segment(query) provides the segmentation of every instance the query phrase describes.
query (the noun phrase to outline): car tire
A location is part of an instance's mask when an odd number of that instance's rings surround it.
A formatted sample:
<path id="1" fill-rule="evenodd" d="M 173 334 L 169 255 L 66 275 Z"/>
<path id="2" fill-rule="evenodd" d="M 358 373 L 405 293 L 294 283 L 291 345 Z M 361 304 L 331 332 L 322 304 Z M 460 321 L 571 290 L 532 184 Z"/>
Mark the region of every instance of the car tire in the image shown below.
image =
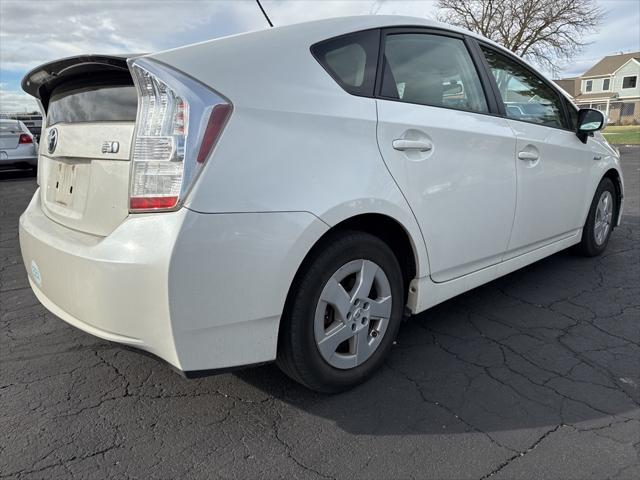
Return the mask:
<path id="1" fill-rule="evenodd" d="M 606 248 L 615 223 L 616 205 L 616 192 L 615 187 L 611 179 L 605 177 L 599 184 L 592 201 L 588 215 L 583 229 L 581 241 L 576 247 L 577 252 L 585 256 L 591 257 L 601 255 Z"/>
<path id="2" fill-rule="evenodd" d="M 277 364 L 289 377 L 313 390 L 324 393 L 334 393 L 346 390 L 366 380 L 380 368 L 396 337 L 404 311 L 404 295 L 403 276 L 398 260 L 389 246 L 380 239 L 366 232 L 348 231 L 331 235 L 312 250 L 295 279 L 285 307 L 279 334 Z"/>

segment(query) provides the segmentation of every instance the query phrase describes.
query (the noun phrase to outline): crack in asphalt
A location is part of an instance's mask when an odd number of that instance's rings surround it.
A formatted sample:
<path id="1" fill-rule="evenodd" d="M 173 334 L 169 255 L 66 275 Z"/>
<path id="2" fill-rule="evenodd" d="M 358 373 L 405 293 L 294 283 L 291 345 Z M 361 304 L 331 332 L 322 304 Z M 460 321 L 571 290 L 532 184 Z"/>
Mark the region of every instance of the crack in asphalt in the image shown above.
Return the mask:
<path id="1" fill-rule="evenodd" d="M 307 392 L 270 366 L 197 380 L 183 380 L 161 362 L 74 330 L 43 309 L 30 291 L 18 244 L 17 218 L 33 189 L 32 179 L 1 183 L 0 196 L 6 206 L 0 213 L 0 423 L 0 478 L 86 477 L 205 478 L 217 477 L 278 478 L 487 478 L 503 475 L 533 477 L 532 471 L 551 479 L 563 477 L 632 478 L 640 468 L 640 268 L 640 216 L 626 216 L 624 225 L 616 229 L 606 254 L 594 259 L 580 259 L 563 252 L 447 302 L 403 324 L 398 341 L 378 375 L 359 388 L 333 397 Z M 576 450 L 572 455 L 555 458 L 548 453 L 562 448 L 568 434 Z"/>
<path id="2" fill-rule="evenodd" d="M 445 411 L 450 415 L 467 426 L 470 430 L 481 434 L 488 438 L 492 443 L 500 447 L 511 451 L 515 451 L 514 449 L 502 444 L 495 439 L 488 433 L 481 430 L 459 415 L 455 411 L 444 404 L 438 401 L 428 398 L 424 392 L 420 384 L 410 376 L 401 370 L 390 365 L 387 361 L 385 365 L 391 370 L 397 373 L 403 377 L 414 386 L 420 395 L 423 401 L 439 408 Z"/>
<path id="3" fill-rule="evenodd" d="M 535 449 L 542 442 L 549 436 L 554 433 L 564 425 L 560 424 L 547 431 L 536 440 L 530 447 L 523 451 L 518 452 L 518 453 L 508 458 L 505 462 L 501 463 L 498 467 L 481 477 L 480 476 L 480 480 L 492 477 L 502 470 L 508 466 L 514 461 L 523 457 Z"/>

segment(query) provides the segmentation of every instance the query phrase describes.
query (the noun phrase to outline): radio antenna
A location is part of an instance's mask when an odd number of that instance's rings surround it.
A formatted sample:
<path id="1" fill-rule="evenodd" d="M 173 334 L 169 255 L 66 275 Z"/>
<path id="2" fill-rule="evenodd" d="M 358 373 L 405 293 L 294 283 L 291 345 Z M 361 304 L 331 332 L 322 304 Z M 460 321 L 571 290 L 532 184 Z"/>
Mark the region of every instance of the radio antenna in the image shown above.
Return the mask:
<path id="1" fill-rule="evenodd" d="M 256 0 L 256 2 L 258 5 L 261 11 L 268 23 L 270 27 L 273 27 L 273 24 L 270 19 L 266 12 L 261 4 L 260 0 Z"/>

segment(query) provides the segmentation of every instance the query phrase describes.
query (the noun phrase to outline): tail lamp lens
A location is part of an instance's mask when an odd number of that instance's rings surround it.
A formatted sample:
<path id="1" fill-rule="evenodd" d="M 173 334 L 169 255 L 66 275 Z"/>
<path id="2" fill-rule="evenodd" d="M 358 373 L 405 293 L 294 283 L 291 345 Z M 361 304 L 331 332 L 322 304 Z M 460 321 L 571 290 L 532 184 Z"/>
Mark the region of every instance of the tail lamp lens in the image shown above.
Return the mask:
<path id="1" fill-rule="evenodd" d="M 19 144 L 31 144 L 33 143 L 33 139 L 30 135 L 26 134 L 20 134 L 19 139 Z"/>
<path id="2" fill-rule="evenodd" d="M 130 66 L 138 92 L 138 111 L 135 137 L 133 147 L 130 194 L 130 212 L 169 210 L 175 209 L 184 199 L 215 145 L 232 110 L 231 104 L 217 93 L 189 77 L 162 64 L 143 58 L 131 62 Z"/>

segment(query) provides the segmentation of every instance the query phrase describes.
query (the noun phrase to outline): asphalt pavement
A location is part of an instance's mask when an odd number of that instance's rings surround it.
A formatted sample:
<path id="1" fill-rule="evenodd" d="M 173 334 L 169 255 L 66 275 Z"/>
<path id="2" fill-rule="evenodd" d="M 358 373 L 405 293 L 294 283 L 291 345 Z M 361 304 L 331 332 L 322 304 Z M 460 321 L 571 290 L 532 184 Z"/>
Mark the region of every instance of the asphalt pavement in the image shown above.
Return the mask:
<path id="1" fill-rule="evenodd" d="M 640 148 L 622 148 L 627 194 L 624 224 L 615 230 L 605 255 L 589 259 L 562 252 L 433 308 L 405 323 L 390 358 L 371 381 L 345 394 L 327 396 L 311 393 L 288 379 L 272 365 L 196 380 L 185 380 L 161 361 L 88 335 L 64 323 L 40 305 L 30 290 L 19 250 L 17 222 L 35 189 L 35 178 L 0 172 L 0 478 L 228 478 L 347 479 L 355 478 L 530 479 L 640 478 Z"/>

